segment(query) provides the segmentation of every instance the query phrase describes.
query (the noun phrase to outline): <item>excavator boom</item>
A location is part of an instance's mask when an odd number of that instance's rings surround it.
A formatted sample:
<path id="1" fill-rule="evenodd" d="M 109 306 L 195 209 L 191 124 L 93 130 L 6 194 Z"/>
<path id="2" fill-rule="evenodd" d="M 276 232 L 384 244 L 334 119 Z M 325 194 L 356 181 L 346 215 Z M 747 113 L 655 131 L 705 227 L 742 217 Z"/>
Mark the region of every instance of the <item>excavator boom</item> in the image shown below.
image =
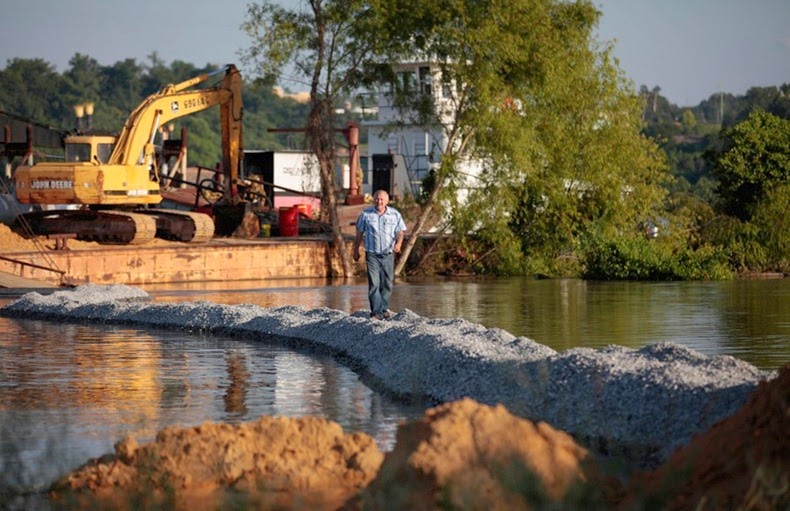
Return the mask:
<path id="1" fill-rule="evenodd" d="M 221 107 L 221 116 L 223 159 L 227 158 L 227 162 L 223 161 L 223 168 L 237 173 L 240 159 L 242 128 L 241 77 L 235 66 L 229 65 L 224 69 L 226 73 L 221 83 L 215 87 L 204 89 L 189 89 L 209 79 L 218 72 L 201 75 L 175 85 L 168 85 L 159 92 L 146 99 L 130 116 L 125 124 L 109 162 L 112 165 L 151 165 L 154 158 L 153 141 L 158 129 L 172 120 L 204 110 L 217 105 Z"/>

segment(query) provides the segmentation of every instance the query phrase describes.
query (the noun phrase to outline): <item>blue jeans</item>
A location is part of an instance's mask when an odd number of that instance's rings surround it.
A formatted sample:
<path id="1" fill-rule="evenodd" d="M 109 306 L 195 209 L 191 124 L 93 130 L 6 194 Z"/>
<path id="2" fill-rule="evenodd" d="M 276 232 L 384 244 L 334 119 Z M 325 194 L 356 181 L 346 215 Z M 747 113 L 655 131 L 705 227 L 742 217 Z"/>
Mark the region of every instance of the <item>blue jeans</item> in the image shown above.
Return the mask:
<path id="1" fill-rule="evenodd" d="M 392 289 L 394 277 L 394 253 L 382 255 L 366 252 L 366 263 L 368 282 L 368 291 L 371 313 L 378 315 L 382 314 L 388 310 Z"/>

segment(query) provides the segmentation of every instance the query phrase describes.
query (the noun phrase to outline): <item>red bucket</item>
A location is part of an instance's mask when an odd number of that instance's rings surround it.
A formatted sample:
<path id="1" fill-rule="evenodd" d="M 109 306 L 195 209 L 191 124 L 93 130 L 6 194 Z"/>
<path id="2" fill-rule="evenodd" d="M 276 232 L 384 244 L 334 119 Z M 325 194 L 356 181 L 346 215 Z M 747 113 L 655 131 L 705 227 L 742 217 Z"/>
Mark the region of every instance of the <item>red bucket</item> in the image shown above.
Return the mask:
<path id="1" fill-rule="evenodd" d="M 279 224 L 280 236 L 287 237 L 294 237 L 298 236 L 299 226 L 299 210 L 295 207 L 279 207 Z"/>

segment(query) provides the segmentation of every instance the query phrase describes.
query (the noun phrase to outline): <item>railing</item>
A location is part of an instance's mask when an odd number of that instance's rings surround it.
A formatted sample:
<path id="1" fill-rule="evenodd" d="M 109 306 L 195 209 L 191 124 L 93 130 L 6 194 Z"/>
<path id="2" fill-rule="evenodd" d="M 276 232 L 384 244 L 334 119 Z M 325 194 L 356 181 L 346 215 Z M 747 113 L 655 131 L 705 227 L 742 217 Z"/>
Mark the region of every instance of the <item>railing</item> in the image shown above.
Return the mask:
<path id="1" fill-rule="evenodd" d="M 55 273 L 59 274 L 60 282 L 60 286 L 70 286 L 72 285 L 64 281 L 66 272 L 58 269 L 55 269 L 40 265 L 7 257 L 3 256 L 0 256 L 0 259 L 14 263 L 38 269 Z"/>

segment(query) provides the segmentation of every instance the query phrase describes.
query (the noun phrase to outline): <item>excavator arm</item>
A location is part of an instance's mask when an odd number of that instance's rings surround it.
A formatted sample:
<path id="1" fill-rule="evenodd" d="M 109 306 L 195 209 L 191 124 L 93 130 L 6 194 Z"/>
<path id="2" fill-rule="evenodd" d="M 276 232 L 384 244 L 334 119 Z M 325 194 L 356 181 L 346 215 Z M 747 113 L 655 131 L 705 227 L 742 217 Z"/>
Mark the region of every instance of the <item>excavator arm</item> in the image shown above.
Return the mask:
<path id="1" fill-rule="evenodd" d="M 175 119 L 219 105 L 222 134 L 223 171 L 229 183 L 237 178 L 242 149 L 242 120 L 241 75 L 234 65 L 229 65 L 215 72 L 200 75 L 175 85 L 168 85 L 156 94 L 150 96 L 129 116 L 119 137 L 114 151 L 109 160 L 109 165 L 135 165 L 150 166 L 155 160 L 154 139 L 159 127 Z M 192 88 L 222 72 L 226 74 L 218 86 L 202 89 Z M 227 186 L 226 193 L 230 193 L 231 187 Z"/>

